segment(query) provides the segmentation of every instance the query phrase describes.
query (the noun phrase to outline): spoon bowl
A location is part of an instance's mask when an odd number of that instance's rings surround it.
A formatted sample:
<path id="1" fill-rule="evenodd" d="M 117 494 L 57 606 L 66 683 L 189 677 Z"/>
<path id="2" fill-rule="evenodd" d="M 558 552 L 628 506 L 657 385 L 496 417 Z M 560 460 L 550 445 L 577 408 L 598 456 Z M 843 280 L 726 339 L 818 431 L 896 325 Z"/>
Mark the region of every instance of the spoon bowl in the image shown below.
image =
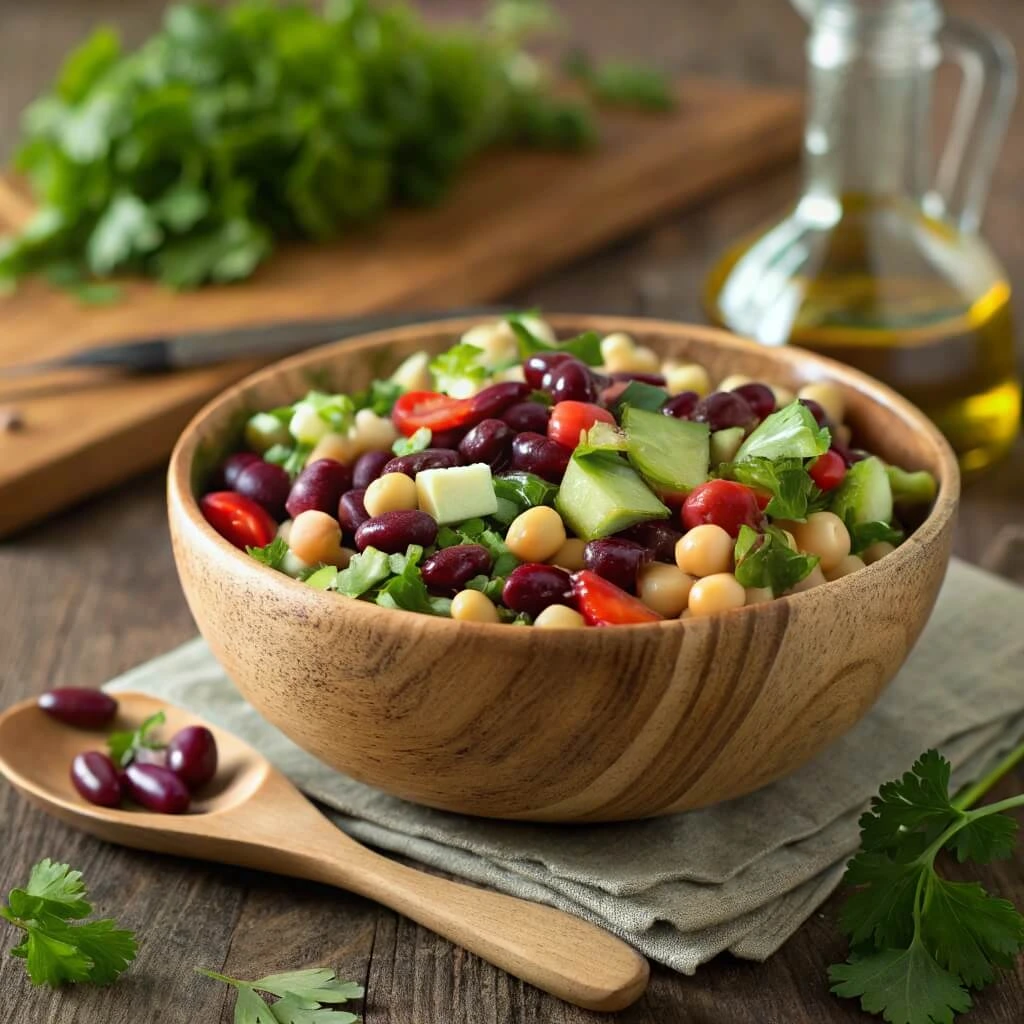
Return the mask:
<path id="1" fill-rule="evenodd" d="M 118 692 L 119 713 L 112 729 L 133 729 L 157 710 L 166 713 L 165 736 L 187 725 L 207 725 L 216 739 L 219 757 L 217 776 L 197 793 L 187 814 L 167 815 L 136 809 L 105 808 L 88 803 L 77 793 L 70 779 L 70 763 L 77 754 L 103 748 L 107 730 L 79 730 L 53 719 L 30 699 L 0 714 L 0 772 L 31 802 L 65 823 L 113 843 L 144 850 L 237 865 L 334 885 L 375 899 L 549 993 L 586 1008 L 609 1011 L 624 1008 L 637 999 L 647 985 L 648 962 L 625 943 L 597 927 L 555 909 L 440 878 L 385 858 L 352 840 L 328 820 L 265 757 L 233 734 L 203 721 L 193 713 L 143 694 Z"/>

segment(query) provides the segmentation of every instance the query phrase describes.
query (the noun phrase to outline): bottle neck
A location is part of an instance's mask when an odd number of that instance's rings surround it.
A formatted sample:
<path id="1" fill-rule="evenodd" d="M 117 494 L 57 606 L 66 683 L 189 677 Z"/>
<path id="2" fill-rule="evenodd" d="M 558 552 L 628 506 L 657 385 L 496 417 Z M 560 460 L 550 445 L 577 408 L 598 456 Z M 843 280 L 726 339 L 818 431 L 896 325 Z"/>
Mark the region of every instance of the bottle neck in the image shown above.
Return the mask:
<path id="1" fill-rule="evenodd" d="M 931 176 L 930 111 L 934 69 L 940 60 L 936 37 L 942 16 L 930 0 L 891 0 L 860 5 L 853 0 L 821 0 L 808 44 L 809 76 L 809 104 L 804 144 L 805 194 L 820 199 L 837 199 L 850 194 L 878 197 L 905 196 L 920 200 L 929 189 Z"/>

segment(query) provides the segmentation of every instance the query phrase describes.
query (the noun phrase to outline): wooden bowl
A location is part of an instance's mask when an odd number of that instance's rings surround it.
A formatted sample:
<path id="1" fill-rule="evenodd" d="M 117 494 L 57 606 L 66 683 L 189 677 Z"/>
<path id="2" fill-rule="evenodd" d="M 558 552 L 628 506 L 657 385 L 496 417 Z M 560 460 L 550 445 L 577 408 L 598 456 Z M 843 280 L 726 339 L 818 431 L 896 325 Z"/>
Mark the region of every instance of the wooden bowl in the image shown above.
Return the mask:
<path id="1" fill-rule="evenodd" d="M 551 316 L 560 337 L 586 329 L 628 332 L 661 353 L 703 363 L 714 380 L 738 372 L 794 389 L 811 380 L 835 380 L 847 392 L 849 421 L 863 444 L 902 467 L 931 470 L 940 479 L 938 498 L 927 519 L 896 552 L 852 575 L 800 594 L 710 617 L 624 627 L 562 631 L 464 623 L 390 610 L 313 589 L 262 566 L 223 540 L 203 519 L 196 501 L 206 470 L 235 444 L 247 413 L 292 402 L 314 383 L 354 392 L 415 350 L 443 350 L 474 322 L 462 319 L 386 331 L 311 351 L 253 375 L 208 404 L 187 427 L 172 454 L 169 471 L 169 513 L 175 558 L 188 602 L 201 631 L 228 675 L 256 708 L 300 746 L 344 773 L 411 801 L 466 814 L 544 821 L 604 821 L 657 816 L 738 797 L 795 770 L 856 723 L 899 669 L 928 619 L 949 559 L 959 487 L 955 457 L 936 428 L 907 401 L 861 373 L 797 349 L 760 347 L 719 330 L 650 320 L 597 316 Z"/>

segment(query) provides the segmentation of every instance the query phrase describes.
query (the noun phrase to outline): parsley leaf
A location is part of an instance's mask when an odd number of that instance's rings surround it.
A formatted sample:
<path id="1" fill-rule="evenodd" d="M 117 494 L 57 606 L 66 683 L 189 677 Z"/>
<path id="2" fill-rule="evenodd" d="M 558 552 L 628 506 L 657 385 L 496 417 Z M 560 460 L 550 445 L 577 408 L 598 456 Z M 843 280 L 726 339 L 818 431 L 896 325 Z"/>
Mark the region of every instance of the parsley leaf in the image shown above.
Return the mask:
<path id="1" fill-rule="evenodd" d="M 89 982 L 101 985 L 112 983 L 136 956 L 136 942 L 132 932 L 117 928 L 114 922 L 108 918 L 73 924 L 92 913 L 80 872 L 47 859 L 34 866 L 25 889 L 12 889 L 7 905 L 0 907 L 0 916 L 25 933 L 25 939 L 11 950 L 12 955 L 24 959 L 31 983 L 56 986 L 66 982 Z"/>
<path id="2" fill-rule="evenodd" d="M 380 588 L 375 599 L 379 606 L 447 617 L 450 613 L 451 599 L 432 596 L 424 583 L 418 564 L 423 554 L 423 548 L 417 545 L 409 545 L 405 554 L 388 556 L 390 570 L 393 574 Z"/>
<path id="3" fill-rule="evenodd" d="M 369 545 L 362 552 L 352 556 L 347 568 L 336 573 L 336 581 L 331 588 L 348 597 L 357 598 L 369 591 L 388 576 L 391 572 L 388 555 Z M 315 576 L 306 581 L 311 585 L 315 585 Z"/>
<path id="4" fill-rule="evenodd" d="M 297 443 L 293 445 L 274 444 L 264 452 L 263 459 L 268 462 L 282 466 L 292 478 L 296 477 L 303 469 L 313 446 L 307 443 Z"/>
<path id="5" fill-rule="evenodd" d="M 818 563 L 818 556 L 809 556 L 792 550 L 787 543 L 784 533 L 776 527 L 768 526 L 762 535 L 748 526 L 744 525 L 740 529 L 735 548 L 736 578 L 745 587 L 760 588 L 769 587 L 777 597 L 808 576 Z"/>
<path id="6" fill-rule="evenodd" d="M 514 503 L 517 508 L 517 514 L 529 508 L 544 505 L 553 506 L 559 487 L 532 473 L 519 471 L 502 474 L 493 478 L 493 487 L 497 497 Z"/>
<path id="7" fill-rule="evenodd" d="M 520 316 L 512 315 L 506 318 L 516 336 L 521 360 L 537 352 L 559 351 L 571 354 L 590 366 L 599 366 L 603 361 L 600 347 L 601 335 L 593 331 L 588 331 L 566 341 L 550 344 L 532 332 Z"/>
<path id="8" fill-rule="evenodd" d="M 884 784 L 860 822 L 862 849 L 849 863 L 844 881 L 853 888 L 840 914 L 840 924 L 854 948 L 847 962 L 828 969 L 833 993 L 860 999 L 862 1008 L 894 1024 L 952 1024 L 955 1014 L 971 1008 L 970 988 L 980 988 L 994 980 L 998 968 L 1011 968 L 1024 945 L 1024 917 L 1008 901 L 991 896 L 977 883 L 949 882 L 937 873 L 934 860 L 942 848 L 955 851 L 959 859 L 986 860 L 1010 854 L 1017 822 L 1001 813 L 1013 806 L 1024 806 L 1024 795 L 969 811 L 964 799 L 953 800 L 949 794 L 950 764 L 935 751 L 928 751 L 899 779 Z M 1021 747 L 978 787 L 971 788 L 972 800 L 1024 753 Z"/>
<path id="9" fill-rule="evenodd" d="M 430 428 L 420 427 L 410 437 L 401 437 L 393 443 L 392 450 L 395 456 L 402 456 L 419 452 L 429 447 L 432 439 L 432 432 Z"/>
<path id="10" fill-rule="evenodd" d="M 166 722 L 164 711 L 158 711 L 144 720 L 136 730 L 117 731 L 108 735 L 107 744 L 110 756 L 115 765 L 125 769 L 133 760 L 137 751 L 141 749 L 160 750 L 166 745 L 152 738 L 152 732 Z"/>
<path id="11" fill-rule="evenodd" d="M 429 364 L 429 370 L 436 390 L 458 398 L 470 397 L 488 380 L 491 371 L 483 362 L 484 353 L 482 349 L 466 343 L 459 343 L 434 358 Z"/>
<path id="12" fill-rule="evenodd" d="M 332 1008 L 363 997 L 364 989 L 359 984 L 337 980 L 334 971 L 327 968 L 313 968 L 270 975 L 254 981 L 244 981 L 203 969 L 196 969 L 199 974 L 223 982 L 238 990 L 233 1024 L 355 1024 L 359 1019 L 356 1014 Z M 278 996 L 278 1001 L 268 1004 L 256 990 Z"/>
<path id="13" fill-rule="evenodd" d="M 743 462 L 756 457 L 774 461 L 779 458 L 806 459 L 821 455 L 829 449 L 831 437 L 826 427 L 819 428 L 810 411 L 800 401 L 795 401 L 770 414 L 758 425 L 744 441 L 736 455 L 735 462 Z"/>
<path id="14" fill-rule="evenodd" d="M 719 471 L 721 476 L 769 493 L 772 497 L 765 510 L 771 518 L 804 521 L 807 515 L 822 498 L 822 492 L 817 488 L 805 467 L 802 459 L 784 457 L 773 460 L 755 456 L 742 461 L 724 464 Z"/>
<path id="15" fill-rule="evenodd" d="M 675 108 L 676 100 L 668 77 L 653 68 L 620 61 L 608 61 L 595 65 L 585 53 L 576 50 L 563 64 L 569 74 L 584 84 L 598 101 L 605 104 L 637 107 L 654 111 L 668 111 Z"/>
<path id="16" fill-rule="evenodd" d="M 851 554 L 859 554 L 874 543 L 882 541 L 898 546 L 904 538 L 904 531 L 897 525 L 879 521 L 856 523 L 852 521 L 852 517 L 848 517 L 846 524 L 851 537 Z"/>
<path id="17" fill-rule="evenodd" d="M 367 407 L 380 416 L 390 416 L 396 401 L 403 391 L 401 385 L 394 381 L 381 379 L 375 379 L 367 389 L 354 395 L 353 400 L 356 412 Z"/>
<path id="18" fill-rule="evenodd" d="M 663 388 L 636 380 L 631 380 L 615 400 L 612 410 L 617 419 L 621 419 L 622 409 L 627 405 L 638 409 L 655 412 L 659 411 L 669 398 L 669 393 Z"/>
<path id="19" fill-rule="evenodd" d="M 259 547 L 246 546 L 247 554 L 259 562 L 273 569 L 279 570 L 289 549 L 283 538 L 278 536 L 265 546 Z"/>

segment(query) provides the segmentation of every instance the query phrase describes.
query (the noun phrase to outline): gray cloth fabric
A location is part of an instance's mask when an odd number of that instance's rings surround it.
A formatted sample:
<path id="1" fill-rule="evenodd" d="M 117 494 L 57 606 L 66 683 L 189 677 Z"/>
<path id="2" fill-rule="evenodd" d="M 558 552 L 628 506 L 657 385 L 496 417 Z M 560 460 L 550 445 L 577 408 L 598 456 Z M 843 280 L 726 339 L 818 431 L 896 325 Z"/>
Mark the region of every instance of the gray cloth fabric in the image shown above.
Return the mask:
<path id="1" fill-rule="evenodd" d="M 109 688 L 145 691 L 182 706 L 249 740 L 324 808 L 340 828 L 368 844 L 521 897 L 551 904 L 607 927 L 653 959 L 687 974 L 725 949 L 743 958 L 763 960 L 776 950 L 839 884 L 845 862 L 858 845 L 857 817 L 882 782 L 905 771 L 920 752 L 937 745 L 952 762 L 957 786 L 977 776 L 1024 733 L 1024 590 L 955 560 L 927 629 L 897 679 L 858 726 L 797 773 L 748 796 L 707 809 L 644 822 L 580 827 L 565 827 L 479 820 L 418 807 L 348 779 L 299 749 L 245 703 L 199 638 L 114 680 Z"/>

